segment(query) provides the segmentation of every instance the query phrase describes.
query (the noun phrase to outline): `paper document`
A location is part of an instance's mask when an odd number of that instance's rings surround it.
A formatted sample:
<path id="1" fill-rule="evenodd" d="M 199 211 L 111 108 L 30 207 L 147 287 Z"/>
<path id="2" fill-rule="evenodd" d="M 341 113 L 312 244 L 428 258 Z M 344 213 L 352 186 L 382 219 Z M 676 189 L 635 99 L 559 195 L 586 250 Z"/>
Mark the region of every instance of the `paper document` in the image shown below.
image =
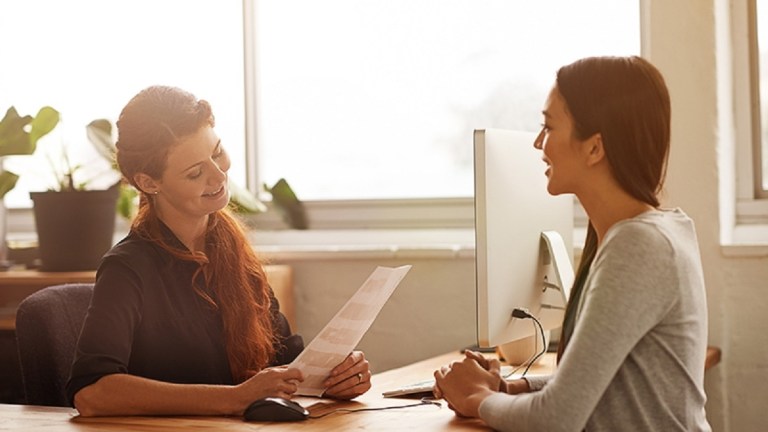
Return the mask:
<path id="1" fill-rule="evenodd" d="M 395 289 L 412 266 L 407 265 L 395 268 L 377 267 L 364 283 L 321 331 L 289 366 L 300 369 L 304 375 L 304 379 L 295 395 L 322 396 L 325 390 L 323 382 L 329 375 L 331 370 L 345 359 L 355 348 Z"/>

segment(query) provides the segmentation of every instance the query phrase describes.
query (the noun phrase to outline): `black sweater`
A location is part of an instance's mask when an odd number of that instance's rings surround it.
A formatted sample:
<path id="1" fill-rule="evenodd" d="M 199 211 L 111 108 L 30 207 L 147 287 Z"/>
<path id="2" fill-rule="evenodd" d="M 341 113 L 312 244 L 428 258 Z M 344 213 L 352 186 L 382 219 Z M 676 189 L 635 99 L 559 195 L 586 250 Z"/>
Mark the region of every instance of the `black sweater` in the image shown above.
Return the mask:
<path id="1" fill-rule="evenodd" d="M 196 293 L 192 284 L 192 276 L 198 265 L 192 262 L 181 261 L 156 245 L 131 233 L 106 254 L 97 272 L 93 296 L 78 344 L 67 391 L 70 403 L 78 391 L 108 374 L 125 373 L 162 381 L 176 383 L 234 384 L 224 344 L 223 328 L 219 312 Z M 304 348 L 300 335 L 293 335 L 286 319 L 279 311 L 279 304 L 270 291 L 272 301 L 271 312 L 278 339 L 276 343 L 277 358 L 273 365 L 286 364 L 293 360 Z M 166 227 L 165 234 L 172 245 L 183 249 L 181 242 Z"/>

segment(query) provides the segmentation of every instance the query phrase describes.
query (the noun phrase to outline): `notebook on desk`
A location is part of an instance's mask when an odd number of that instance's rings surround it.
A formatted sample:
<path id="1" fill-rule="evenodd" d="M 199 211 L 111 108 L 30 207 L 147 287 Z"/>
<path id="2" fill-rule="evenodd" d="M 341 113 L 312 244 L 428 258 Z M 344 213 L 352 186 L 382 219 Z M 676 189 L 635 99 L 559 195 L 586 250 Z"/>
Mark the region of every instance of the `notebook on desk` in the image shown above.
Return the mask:
<path id="1" fill-rule="evenodd" d="M 385 397 L 421 398 L 422 397 L 431 396 L 435 381 L 434 379 L 427 379 L 425 380 L 411 383 L 391 390 L 385 391 L 381 394 Z M 501 368 L 500 374 L 507 380 L 519 379 L 522 375 L 519 373 L 515 373 L 519 367 L 515 366 L 504 365 Z M 528 376 L 532 376 L 532 374 L 528 374 Z"/>

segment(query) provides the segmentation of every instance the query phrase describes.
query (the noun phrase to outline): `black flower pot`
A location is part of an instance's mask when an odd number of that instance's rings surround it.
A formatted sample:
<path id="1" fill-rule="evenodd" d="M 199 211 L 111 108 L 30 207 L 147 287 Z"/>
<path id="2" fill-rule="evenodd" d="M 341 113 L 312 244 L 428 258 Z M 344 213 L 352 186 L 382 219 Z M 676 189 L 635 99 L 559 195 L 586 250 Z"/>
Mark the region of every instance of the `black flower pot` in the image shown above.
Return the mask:
<path id="1" fill-rule="evenodd" d="M 116 186 L 107 190 L 30 192 L 33 205 L 41 263 L 41 271 L 75 271 L 96 270 L 103 255 L 112 247 L 115 226 L 116 206 L 119 190 Z"/>

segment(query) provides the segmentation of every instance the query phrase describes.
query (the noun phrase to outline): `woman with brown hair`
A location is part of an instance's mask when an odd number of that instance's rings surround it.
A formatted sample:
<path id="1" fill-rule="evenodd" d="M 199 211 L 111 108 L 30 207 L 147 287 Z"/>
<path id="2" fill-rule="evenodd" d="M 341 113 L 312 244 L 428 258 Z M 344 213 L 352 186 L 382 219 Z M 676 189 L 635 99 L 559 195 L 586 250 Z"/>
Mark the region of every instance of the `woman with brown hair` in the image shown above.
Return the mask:
<path id="1" fill-rule="evenodd" d="M 292 334 L 267 281 L 262 263 L 248 242 L 244 230 L 227 208 L 229 200 L 227 173 L 231 161 L 214 130 L 214 118 L 209 103 L 175 87 L 153 86 L 138 93 L 124 108 L 118 120 L 117 161 L 123 175 L 141 194 L 140 208 L 128 235 L 104 256 L 97 273 L 92 301 L 79 341 L 67 392 L 76 409 L 84 416 L 153 414 L 240 415 L 253 400 L 268 397 L 290 398 L 303 378 L 301 371 L 283 366 L 293 360 L 304 347 L 300 336 Z M 350 400 L 370 389 L 370 370 L 362 352 L 354 352 L 335 368 L 326 382 L 326 396 Z"/>
<path id="2" fill-rule="evenodd" d="M 499 376 L 499 363 L 470 352 L 465 359 L 435 372 L 436 394 L 445 398 L 459 415 L 481 418 L 495 429 L 522 431 L 706 431 L 711 430 L 705 415 L 704 368 L 707 337 L 707 308 L 702 268 L 694 222 L 681 210 L 661 208 L 658 196 L 663 184 L 669 151 L 671 110 L 668 92 L 661 73 L 645 59 L 634 57 L 588 57 L 561 68 L 543 109 L 544 125 L 533 146 L 543 151 L 549 194 L 575 193 L 589 217 L 587 237 L 566 311 L 559 347 L 557 371 L 552 376 L 505 381 Z"/>

